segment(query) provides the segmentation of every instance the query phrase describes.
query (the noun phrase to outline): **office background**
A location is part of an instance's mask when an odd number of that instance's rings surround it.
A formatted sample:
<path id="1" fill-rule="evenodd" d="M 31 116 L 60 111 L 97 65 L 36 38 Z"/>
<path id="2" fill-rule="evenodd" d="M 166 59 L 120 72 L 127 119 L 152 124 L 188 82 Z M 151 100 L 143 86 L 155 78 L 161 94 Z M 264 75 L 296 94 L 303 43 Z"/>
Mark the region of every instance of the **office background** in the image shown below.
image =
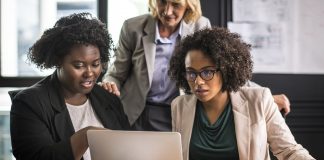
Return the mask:
<path id="1" fill-rule="evenodd" d="M 38 81 L 43 76 L 52 71 L 47 71 L 39 72 L 37 68 L 30 67 L 25 62 L 27 50 L 45 28 L 52 26 L 58 17 L 75 12 L 87 11 L 95 15 L 108 24 L 108 28 L 116 41 L 118 37 L 120 27 L 124 19 L 148 12 L 146 0 L 59 0 L 1 0 L 0 4 L 1 12 L 0 16 L 1 29 L 0 76 L 0 160 L 9 160 L 13 159 L 10 152 L 9 116 L 10 104 L 10 100 L 7 91 L 21 87 L 27 87 Z M 285 119 L 291 129 L 297 141 L 307 148 L 314 157 L 318 159 L 324 159 L 324 154 L 321 148 L 324 143 L 324 74 L 319 72 L 311 73 L 304 72 L 300 73 L 296 72 L 268 72 L 266 73 L 258 72 L 253 75 L 253 80 L 263 86 L 270 87 L 273 94 L 284 93 L 290 98 L 292 111 Z M 233 22 L 233 4 L 236 0 L 201 0 L 203 15 L 209 18 L 212 24 L 218 26 L 227 27 L 229 22 Z M 317 2 L 324 4 L 321 0 L 313 0 L 313 5 L 320 5 Z M 318 35 L 323 35 L 324 31 L 324 25 L 322 30 L 318 30 Z M 28 23 L 32 28 L 22 28 L 21 26 L 27 26 Z M 303 54 L 312 57 L 312 52 Z M 313 42 L 314 46 L 321 42 Z M 324 72 L 324 68 L 316 68 L 320 70 Z M 283 2 L 286 0 L 275 0 L 279 2 Z M 124 8 L 119 8 L 114 6 L 124 6 Z M 304 0 L 297 0 L 296 4 Z M 14 29 L 14 33 L 9 31 Z M 313 38 L 308 41 L 314 41 Z M 29 6 L 35 8 L 27 8 Z M 305 64 L 300 63 L 301 66 Z M 324 52 L 323 50 L 318 52 Z"/>

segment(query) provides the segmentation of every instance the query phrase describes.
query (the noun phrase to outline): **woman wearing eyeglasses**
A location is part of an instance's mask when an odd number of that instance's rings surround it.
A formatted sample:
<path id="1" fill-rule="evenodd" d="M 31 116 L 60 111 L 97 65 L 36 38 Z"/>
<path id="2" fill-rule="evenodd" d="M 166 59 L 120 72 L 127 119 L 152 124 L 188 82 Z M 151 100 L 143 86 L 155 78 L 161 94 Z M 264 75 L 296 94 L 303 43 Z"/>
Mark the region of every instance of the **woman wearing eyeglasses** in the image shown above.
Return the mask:
<path id="1" fill-rule="evenodd" d="M 178 97 L 172 101 L 172 130 L 181 133 L 184 160 L 211 159 L 230 159 L 255 160 L 270 159 L 269 152 L 269 145 L 274 155 L 279 159 L 314 159 L 302 146 L 296 143 L 293 136 L 280 113 L 269 89 L 261 87 L 242 87 L 252 77 L 252 62 L 250 52 L 250 46 L 242 41 L 239 35 L 232 33 L 225 29 L 219 28 L 212 28 L 199 31 L 185 38 L 180 44 L 170 62 L 169 76 L 176 81 L 178 87 L 182 88 L 188 94 Z"/>

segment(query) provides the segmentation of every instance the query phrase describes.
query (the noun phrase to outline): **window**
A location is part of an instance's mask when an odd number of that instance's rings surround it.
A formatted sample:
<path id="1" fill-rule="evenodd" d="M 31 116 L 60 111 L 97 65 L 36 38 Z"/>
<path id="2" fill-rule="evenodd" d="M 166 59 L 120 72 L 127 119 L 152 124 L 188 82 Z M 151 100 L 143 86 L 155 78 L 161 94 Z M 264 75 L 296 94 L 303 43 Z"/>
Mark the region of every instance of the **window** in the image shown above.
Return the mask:
<path id="1" fill-rule="evenodd" d="M 9 132 L 10 118 L 9 113 L 11 102 L 7 92 L 15 88 L 3 88 L 6 87 L 21 87 L 30 85 L 39 80 L 40 77 L 50 74 L 53 70 L 46 70 L 42 71 L 31 64 L 27 63 L 27 55 L 29 47 L 40 37 L 44 30 L 53 26 L 57 19 L 72 13 L 88 12 L 95 16 L 97 15 L 97 0 L 7 0 L 3 1 L 1 0 L 0 11 L 1 36 L 0 69 L 0 160 L 14 160 L 11 149 L 10 130 Z"/>
<path id="2" fill-rule="evenodd" d="M 115 44 L 118 42 L 120 30 L 124 21 L 129 18 L 137 16 L 142 14 L 149 13 L 148 10 L 148 1 L 140 0 L 109 0 L 108 3 L 108 29 L 112 37 Z M 122 8 L 118 7 L 115 6 L 122 6 Z"/>
<path id="3" fill-rule="evenodd" d="M 53 26 L 56 20 L 62 16 L 78 12 L 89 12 L 96 16 L 98 12 L 99 18 L 106 23 L 108 18 L 108 27 L 115 43 L 115 45 L 118 41 L 120 30 L 124 20 L 141 14 L 148 13 L 148 2 L 140 0 L 108 0 L 110 1 L 102 0 L 11 0 L 9 1 L 1 1 L 1 13 L 0 22 L 1 26 L 0 65 L 0 87 L 24 87 L 29 86 L 41 79 L 39 78 L 49 74 L 54 70 L 41 70 L 32 64 L 28 63 L 27 58 L 28 48 L 38 39 L 45 29 Z M 115 6 L 123 6 L 122 8 Z"/>
<path id="4" fill-rule="evenodd" d="M 8 112 L 4 112 L 0 110 L 0 145 L 0 159 L 3 160 L 9 160 L 13 159 L 11 153 L 11 143 L 10 136 L 9 125 L 10 117 L 9 119 L 9 114 Z"/>
<path id="5" fill-rule="evenodd" d="M 50 74 L 53 70 L 46 70 L 42 71 L 35 66 L 30 64 L 26 60 L 29 47 L 40 37 L 44 30 L 53 26 L 57 19 L 72 13 L 89 12 L 95 16 L 97 12 L 97 4 L 96 0 L 13 0 L 1 1 L 1 73 L 1 77 L 37 77 Z"/>
<path id="6" fill-rule="evenodd" d="M 27 55 L 29 47 L 41 36 L 45 29 L 52 27 L 57 19 L 61 17 L 72 13 L 89 12 L 94 16 L 99 15 L 98 17 L 104 22 L 108 20 L 108 29 L 112 36 L 115 43 L 118 41 L 120 30 L 124 20 L 141 14 L 148 13 L 148 2 L 141 0 L 108 0 L 108 6 L 106 0 L 6 0 L 1 2 L 0 8 L 1 14 L 0 20 L 1 30 L 0 34 L 1 38 L 0 53 L 0 134 L 0 160 L 12 160 L 14 159 L 11 152 L 11 148 L 9 128 L 9 113 L 11 102 L 7 92 L 10 90 L 18 89 L 16 87 L 25 87 L 35 83 L 37 81 L 42 77 L 51 73 L 52 70 L 41 71 L 33 65 L 27 63 L 26 55 Z M 123 8 L 115 7 L 117 6 L 123 6 Z M 14 87 L 16 88 L 6 88 L 8 87 Z"/>

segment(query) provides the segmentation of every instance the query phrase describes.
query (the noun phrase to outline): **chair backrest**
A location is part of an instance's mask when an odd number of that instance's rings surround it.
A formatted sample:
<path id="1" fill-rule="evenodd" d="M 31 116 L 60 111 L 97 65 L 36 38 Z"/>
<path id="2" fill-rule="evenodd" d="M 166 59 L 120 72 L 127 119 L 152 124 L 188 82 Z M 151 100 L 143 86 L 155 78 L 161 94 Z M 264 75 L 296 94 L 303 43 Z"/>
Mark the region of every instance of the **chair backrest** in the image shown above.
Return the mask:
<path id="1" fill-rule="evenodd" d="M 13 98 L 22 90 L 20 89 L 16 90 L 8 91 L 9 97 L 10 95 L 11 100 L 13 100 Z"/>

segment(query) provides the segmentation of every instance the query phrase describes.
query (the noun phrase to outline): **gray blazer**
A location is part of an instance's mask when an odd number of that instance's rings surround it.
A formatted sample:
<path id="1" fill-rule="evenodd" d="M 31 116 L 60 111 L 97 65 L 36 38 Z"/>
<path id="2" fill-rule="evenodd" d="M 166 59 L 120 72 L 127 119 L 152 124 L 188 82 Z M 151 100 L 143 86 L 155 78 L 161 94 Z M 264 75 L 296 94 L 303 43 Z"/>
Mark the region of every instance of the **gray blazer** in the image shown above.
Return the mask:
<path id="1" fill-rule="evenodd" d="M 127 114 L 130 124 L 133 124 L 141 114 L 145 107 L 146 97 L 151 86 L 154 67 L 156 45 L 154 42 L 155 38 L 156 24 L 157 20 L 150 14 L 143 15 L 126 20 L 123 25 L 121 31 L 118 45 L 115 53 L 116 59 L 114 63 L 110 66 L 108 71 L 102 80 L 116 83 L 121 94 L 121 100 L 123 104 L 125 113 Z M 211 27 L 210 22 L 206 17 L 201 17 L 194 23 L 190 23 L 188 24 L 182 21 L 182 38 L 189 34 L 206 27 Z"/>

